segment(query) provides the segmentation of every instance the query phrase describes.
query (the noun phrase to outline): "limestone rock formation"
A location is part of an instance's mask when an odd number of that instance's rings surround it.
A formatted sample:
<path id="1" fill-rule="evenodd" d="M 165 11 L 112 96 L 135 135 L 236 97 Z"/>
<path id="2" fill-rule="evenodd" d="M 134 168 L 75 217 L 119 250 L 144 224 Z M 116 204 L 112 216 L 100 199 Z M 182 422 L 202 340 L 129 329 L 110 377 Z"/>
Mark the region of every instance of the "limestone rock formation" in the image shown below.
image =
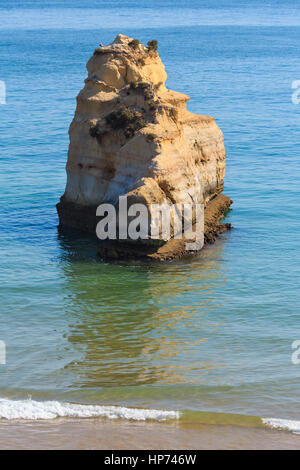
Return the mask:
<path id="1" fill-rule="evenodd" d="M 186 107 L 189 97 L 184 94 L 169 90 L 165 85 L 167 74 L 154 45 L 146 47 L 135 40 L 119 34 L 112 44 L 96 50 L 87 64 L 88 75 L 84 87 L 78 95 L 76 112 L 69 131 L 70 141 L 67 166 L 67 182 L 65 192 L 57 206 L 61 226 L 67 226 L 95 232 L 97 205 L 106 202 L 117 204 L 119 196 L 126 195 L 131 202 L 142 202 L 150 208 L 150 204 L 207 203 L 223 190 L 225 165 L 225 152 L 222 133 L 212 117 L 193 114 Z"/>

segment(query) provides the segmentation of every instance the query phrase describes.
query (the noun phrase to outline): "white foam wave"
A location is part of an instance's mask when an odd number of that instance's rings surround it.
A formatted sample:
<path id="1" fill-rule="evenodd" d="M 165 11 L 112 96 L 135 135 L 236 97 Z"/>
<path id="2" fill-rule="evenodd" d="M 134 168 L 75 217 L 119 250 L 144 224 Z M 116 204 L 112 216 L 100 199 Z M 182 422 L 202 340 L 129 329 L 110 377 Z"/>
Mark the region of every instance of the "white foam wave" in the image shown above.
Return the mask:
<path id="1" fill-rule="evenodd" d="M 6 419 L 10 420 L 17 419 L 31 420 L 44 419 L 52 419 L 60 417 L 74 417 L 78 418 L 101 417 L 112 419 L 120 418 L 139 421 L 152 420 L 162 420 L 179 418 L 179 413 L 175 411 L 148 409 L 129 408 L 114 406 L 90 405 L 84 405 L 51 401 L 39 402 L 31 399 L 25 400 L 11 400 L 2 398 L 0 401 L 0 419 Z"/>
<path id="2" fill-rule="evenodd" d="M 263 418 L 262 421 L 264 424 L 272 428 L 291 431 L 296 433 L 300 433 L 300 421 L 290 420 L 286 419 L 272 418 Z"/>

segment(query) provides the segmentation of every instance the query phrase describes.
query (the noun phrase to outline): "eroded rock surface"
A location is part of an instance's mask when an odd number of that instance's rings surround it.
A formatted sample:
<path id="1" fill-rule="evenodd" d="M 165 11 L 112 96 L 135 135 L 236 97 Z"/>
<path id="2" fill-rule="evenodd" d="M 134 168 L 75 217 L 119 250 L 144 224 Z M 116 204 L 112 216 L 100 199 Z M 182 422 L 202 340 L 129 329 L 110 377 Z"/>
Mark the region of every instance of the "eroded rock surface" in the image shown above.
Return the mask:
<path id="1" fill-rule="evenodd" d="M 223 190 L 225 165 L 225 152 L 222 133 L 212 117 L 193 114 L 185 108 L 190 97 L 184 94 L 169 90 L 165 86 L 167 75 L 157 52 L 120 34 L 111 45 L 97 49 L 87 64 L 88 75 L 84 87 L 78 95 L 76 112 L 69 131 L 70 139 L 67 167 L 67 182 L 65 192 L 57 206 L 61 226 L 67 226 L 94 232 L 96 224 L 96 206 L 105 202 L 117 204 L 119 196 L 128 196 L 129 203 L 140 202 L 146 204 L 151 212 L 150 204 L 207 203 Z"/>

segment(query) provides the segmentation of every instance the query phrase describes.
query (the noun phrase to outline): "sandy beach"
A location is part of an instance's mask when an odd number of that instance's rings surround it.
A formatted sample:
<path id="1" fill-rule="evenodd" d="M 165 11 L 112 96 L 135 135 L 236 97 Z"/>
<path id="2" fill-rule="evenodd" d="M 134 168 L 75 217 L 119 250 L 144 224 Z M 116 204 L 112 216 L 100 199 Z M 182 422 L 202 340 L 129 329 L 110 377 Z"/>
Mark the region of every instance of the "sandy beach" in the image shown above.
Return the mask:
<path id="1" fill-rule="evenodd" d="M 213 425 L 193 426 L 181 426 L 169 423 L 143 423 L 120 421 L 111 421 L 99 419 L 59 419 L 50 421 L 33 421 L 0 422 L 0 449 L 96 449 L 109 450 L 138 449 L 163 450 L 172 449 L 176 450 L 193 449 L 241 449 L 300 449 L 300 436 L 288 432 L 251 428 L 243 428 L 236 426 L 217 426 Z"/>

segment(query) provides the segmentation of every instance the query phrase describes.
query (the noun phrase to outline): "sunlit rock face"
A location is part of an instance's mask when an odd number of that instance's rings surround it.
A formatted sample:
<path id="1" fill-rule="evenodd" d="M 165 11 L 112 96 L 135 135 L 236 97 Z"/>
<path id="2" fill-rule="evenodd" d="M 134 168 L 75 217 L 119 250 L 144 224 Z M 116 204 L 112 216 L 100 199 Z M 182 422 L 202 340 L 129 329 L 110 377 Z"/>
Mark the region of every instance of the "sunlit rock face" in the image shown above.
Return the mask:
<path id="1" fill-rule="evenodd" d="M 57 206 L 61 226 L 68 226 L 93 232 L 96 225 L 96 207 L 102 203 L 107 202 L 117 205 L 119 196 L 128 196 L 129 203 L 142 202 L 147 206 L 151 216 L 151 204 L 206 203 L 223 189 L 225 165 L 225 152 L 222 133 L 212 117 L 190 113 L 186 108 L 189 96 L 167 89 L 165 85 L 167 74 L 156 50 L 144 46 L 123 35 L 119 34 L 112 44 L 97 49 L 87 64 L 88 77 L 77 98 L 77 108 L 69 131 L 70 141 L 67 166 L 67 182 L 65 192 Z"/>

